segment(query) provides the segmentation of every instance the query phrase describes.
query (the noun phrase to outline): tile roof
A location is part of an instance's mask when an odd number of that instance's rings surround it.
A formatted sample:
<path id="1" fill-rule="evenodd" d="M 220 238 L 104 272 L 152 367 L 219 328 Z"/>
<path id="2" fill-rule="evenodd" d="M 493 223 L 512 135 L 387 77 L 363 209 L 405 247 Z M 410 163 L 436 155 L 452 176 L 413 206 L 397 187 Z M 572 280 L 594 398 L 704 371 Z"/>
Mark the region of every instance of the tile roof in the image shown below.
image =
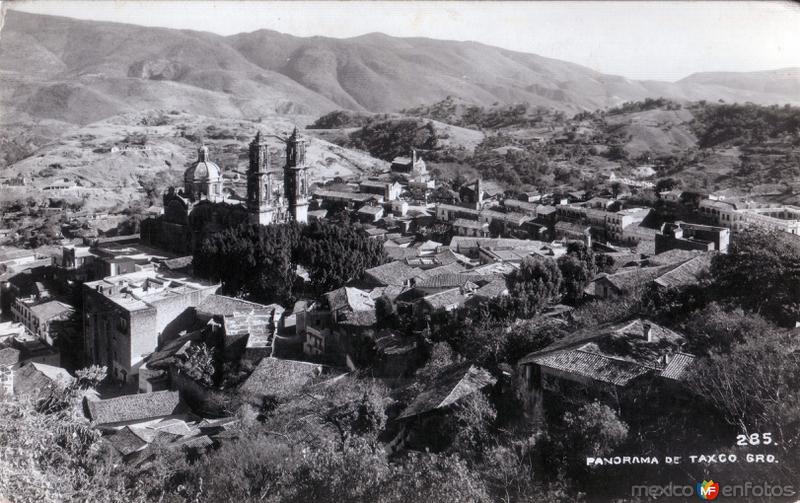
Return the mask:
<path id="1" fill-rule="evenodd" d="M 461 288 L 454 288 L 423 297 L 423 301 L 433 310 L 438 310 L 442 309 L 449 310 L 463 305 L 467 298 L 461 293 Z"/>
<path id="2" fill-rule="evenodd" d="M 565 372 L 617 385 L 624 386 L 634 378 L 653 372 L 660 372 L 664 368 L 663 357 L 679 348 L 684 341 L 683 336 L 649 321 L 638 319 L 625 322 L 608 324 L 578 331 L 571 334 L 541 350 L 531 354 L 520 360 L 520 364 L 535 364 Z"/>
<path id="3" fill-rule="evenodd" d="M 376 215 L 383 213 L 383 207 L 379 206 L 362 206 L 357 212 L 361 214 Z"/>
<path id="4" fill-rule="evenodd" d="M 666 367 L 660 373 L 661 377 L 674 380 L 685 380 L 695 360 L 695 355 L 684 353 L 680 353 L 680 352 L 673 355 Z"/>
<path id="5" fill-rule="evenodd" d="M 462 399 L 488 386 L 493 385 L 496 381 L 487 370 L 468 364 L 454 364 L 442 370 L 435 378 L 433 382 L 410 403 L 400 414 L 397 419 L 408 419 L 428 412 L 445 409 Z"/>
<path id="6" fill-rule="evenodd" d="M 118 452 L 124 456 L 127 456 L 146 447 L 149 443 L 136 434 L 130 427 L 126 427 L 109 436 L 105 437 L 105 440 L 111 444 Z"/>
<path id="7" fill-rule="evenodd" d="M 325 199 L 346 200 L 357 202 L 366 202 L 377 197 L 373 194 L 338 191 L 318 189 L 313 192 L 313 196 Z"/>
<path id="8" fill-rule="evenodd" d="M 701 278 L 709 269 L 711 265 L 712 254 L 705 254 L 682 263 L 654 280 L 657 285 L 667 288 L 678 288 L 689 285 L 698 284 Z"/>
<path id="9" fill-rule="evenodd" d="M 163 265 L 170 270 L 178 270 L 187 268 L 191 265 L 194 257 L 190 255 L 186 256 L 169 259 L 163 261 Z"/>
<path id="10" fill-rule="evenodd" d="M 402 286 L 405 282 L 419 274 L 422 270 L 413 268 L 400 261 L 395 261 L 372 268 L 365 271 L 365 275 L 382 285 L 387 286 Z"/>
<path id="11" fill-rule="evenodd" d="M 231 297 L 215 294 L 211 294 L 196 306 L 196 311 L 219 316 L 231 315 L 236 312 L 248 312 L 256 309 L 273 308 L 271 309 L 283 308 L 277 304 L 265 305 L 247 301 Z"/>
<path id="12" fill-rule="evenodd" d="M 440 275 L 450 273 L 458 273 L 467 272 L 465 267 L 461 264 L 457 262 L 453 262 L 446 265 L 443 265 L 429 269 L 425 269 L 413 279 L 416 283 Z M 416 262 L 411 263 L 416 265 Z"/>
<path id="13" fill-rule="evenodd" d="M 702 252 L 695 250 L 684 250 L 674 249 L 651 256 L 646 261 L 648 265 L 653 266 L 676 264 L 681 263 L 696 257 Z"/>
<path id="14" fill-rule="evenodd" d="M 508 293 L 508 289 L 505 278 L 497 278 L 482 286 L 473 293 L 477 297 L 490 298 L 495 298 Z"/>
<path id="15" fill-rule="evenodd" d="M 295 393 L 321 372 L 322 367 L 317 364 L 306 362 L 267 357 L 262 359 L 250 376 L 240 385 L 239 392 L 249 400 L 260 405 L 263 398 L 269 396 L 283 398 Z"/>
<path id="16" fill-rule="evenodd" d="M 452 223 L 453 227 L 467 228 L 471 229 L 475 229 L 479 230 L 488 229 L 488 224 L 484 223 L 474 220 L 470 220 L 462 218 L 458 218 Z"/>
<path id="17" fill-rule="evenodd" d="M 419 249 L 415 248 L 395 246 L 384 246 L 387 256 L 391 259 L 396 261 L 419 256 L 420 252 Z"/>
<path id="18" fill-rule="evenodd" d="M 126 395 L 110 399 L 86 402 L 90 420 L 97 425 L 148 420 L 172 415 L 185 411 L 177 391 L 158 391 L 149 393 Z"/>
<path id="19" fill-rule="evenodd" d="M 324 294 L 331 311 L 337 311 L 341 309 L 350 309 L 354 311 L 362 311 L 371 310 L 375 308 L 374 302 L 369 292 L 361 290 L 357 288 L 349 287 L 343 287 Z"/>
<path id="20" fill-rule="evenodd" d="M 506 238 L 492 238 L 476 237 L 454 236 L 451 241 L 450 245 L 450 249 L 457 252 L 474 248 L 495 249 L 513 249 L 528 250 L 537 252 L 551 245 L 543 241 Z"/>
<path id="21" fill-rule="evenodd" d="M 491 275 L 484 275 L 461 273 L 453 273 L 446 272 L 418 279 L 414 283 L 414 287 L 419 288 L 446 288 L 461 287 L 470 282 L 477 284 L 490 282 L 496 278 Z"/>
<path id="22" fill-rule="evenodd" d="M 375 349 L 379 354 L 388 355 L 397 355 L 406 354 L 413 351 L 417 348 L 417 340 L 413 337 L 407 337 L 401 336 L 393 332 L 388 331 L 378 335 L 375 340 Z"/>
<path id="23" fill-rule="evenodd" d="M 6 348 L 0 349 L 0 366 L 11 366 L 15 365 L 20 362 L 20 358 L 21 352 L 17 349 L 8 347 Z"/>
<path id="24" fill-rule="evenodd" d="M 549 353 L 532 358 L 529 363 L 533 363 L 557 370 L 620 386 L 626 385 L 632 380 L 650 372 L 654 369 L 634 363 L 580 350 Z"/>
<path id="25" fill-rule="evenodd" d="M 62 315 L 66 316 L 74 311 L 73 307 L 65 303 L 55 300 L 50 301 L 34 305 L 29 308 L 32 314 L 41 320 L 46 321 Z"/>
<path id="26" fill-rule="evenodd" d="M 672 264 L 667 266 L 649 267 L 639 267 L 623 268 L 613 274 L 605 276 L 599 279 L 609 282 L 617 291 L 622 292 L 628 291 L 638 285 L 642 285 L 656 278 L 673 268 Z"/>
<path id="27" fill-rule="evenodd" d="M 367 327 L 375 325 L 377 322 L 377 315 L 375 309 L 363 311 L 347 311 L 340 314 L 338 320 L 338 325 L 345 325 L 363 327 Z"/>
<path id="28" fill-rule="evenodd" d="M 272 335 L 275 329 L 273 316 L 274 310 L 270 309 L 255 309 L 248 312 L 236 312 L 230 315 L 225 315 L 223 319 L 223 324 L 226 337 L 248 336 L 247 343 L 247 347 L 264 347 L 270 344 Z"/>
<path id="29" fill-rule="evenodd" d="M 437 242 L 432 240 L 427 240 L 427 241 L 416 243 L 411 246 L 418 248 L 422 252 L 431 252 L 431 251 L 435 252 L 438 248 L 442 246 L 442 243 Z"/>
<path id="30" fill-rule="evenodd" d="M 537 209 L 540 205 L 533 203 L 511 199 L 507 199 L 503 201 L 503 205 L 508 208 L 512 208 L 519 209 L 534 215 L 537 213 Z"/>

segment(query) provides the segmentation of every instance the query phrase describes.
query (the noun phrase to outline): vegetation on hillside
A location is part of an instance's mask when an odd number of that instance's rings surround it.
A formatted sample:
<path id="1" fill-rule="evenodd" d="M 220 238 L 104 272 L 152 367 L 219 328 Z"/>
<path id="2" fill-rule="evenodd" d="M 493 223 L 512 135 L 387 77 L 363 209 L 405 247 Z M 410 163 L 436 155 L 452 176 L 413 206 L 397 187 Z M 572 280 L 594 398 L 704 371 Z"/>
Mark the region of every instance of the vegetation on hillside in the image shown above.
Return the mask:
<path id="1" fill-rule="evenodd" d="M 563 112 L 540 106 L 535 107 L 527 103 L 522 103 L 506 105 L 483 106 L 459 102 L 453 96 L 449 96 L 443 100 L 430 105 L 424 105 L 405 109 L 400 112 L 405 115 L 434 120 L 457 126 L 474 129 L 497 129 L 513 127 L 529 127 L 559 125 L 563 123 L 566 117 Z"/>
<path id="2" fill-rule="evenodd" d="M 307 129 L 335 129 L 363 127 L 376 117 L 371 114 L 367 114 L 345 110 L 336 110 L 320 117 L 311 124 L 307 126 Z"/>
<path id="3" fill-rule="evenodd" d="M 409 156 L 411 147 L 429 154 L 436 151 L 438 144 L 437 134 L 432 122 L 406 118 L 370 122 L 362 128 L 352 133 L 349 137 L 353 147 L 369 152 L 372 156 L 389 161 L 398 156 Z"/>
<path id="4" fill-rule="evenodd" d="M 697 106 L 693 109 L 695 120 L 693 126 L 698 137 L 700 148 L 707 148 L 733 145 L 738 146 L 747 146 L 779 141 L 794 146 L 800 146 L 800 107 L 786 106 L 762 106 L 749 103 L 745 104 L 709 104 Z"/>

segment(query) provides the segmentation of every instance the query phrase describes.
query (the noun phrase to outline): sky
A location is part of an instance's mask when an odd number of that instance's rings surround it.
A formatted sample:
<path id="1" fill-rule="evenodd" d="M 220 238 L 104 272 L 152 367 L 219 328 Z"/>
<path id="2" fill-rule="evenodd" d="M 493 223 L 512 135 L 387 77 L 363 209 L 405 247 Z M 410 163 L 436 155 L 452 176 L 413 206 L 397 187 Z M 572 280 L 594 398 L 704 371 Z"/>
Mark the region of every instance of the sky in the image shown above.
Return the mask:
<path id="1" fill-rule="evenodd" d="M 2 2 L 10 8 L 29 12 L 173 28 L 202 30 L 227 35 L 266 28 L 298 36 L 352 37 L 372 32 L 404 37 L 425 37 L 454 40 L 469 40 L 577 63 L 605 73 L 620 75 L 630 78 L 674 81 L 700 71 L 757 71 L 800 66 L 800 3 L 725 1 L 703 2 L 676 1 L 618 2 L 414 2 L 308 1 L 286 2 L 228 1 L 37 1 Z"/>

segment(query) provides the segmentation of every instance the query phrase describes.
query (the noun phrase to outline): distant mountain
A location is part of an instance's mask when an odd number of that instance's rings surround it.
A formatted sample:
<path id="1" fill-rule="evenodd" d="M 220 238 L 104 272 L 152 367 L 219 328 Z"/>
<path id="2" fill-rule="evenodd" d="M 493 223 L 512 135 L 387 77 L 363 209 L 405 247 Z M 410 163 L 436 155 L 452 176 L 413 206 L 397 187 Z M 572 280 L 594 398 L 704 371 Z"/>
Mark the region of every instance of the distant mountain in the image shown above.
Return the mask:
<path id="1" fill-rule="evenodd" d="M 475 43 L 415 38 L 396 38 L 376 33 L 344 40 L 321 37 L 301 38 L 265 30 L 225 37 L 208 33 L 80 20 L 8 11 L 0 40 L 0 122 L 9 123 L 48 119 L 82 125 L 122 113 L 157 108 L 221 117 L 250 118 L 277 113 L 317 115 L 336 109 L 383 112 L 436 102 L 450 95 L 478 105 L 523 102 L 569 111 L 603 108 L 623 102 L 661 96 L 679 100 L 748 101 L 764 104 L 800 103 L 800 69 L 735 74 L 721 73 L 699 73 L 675 83 L 630 80 L 619 76 L 606 75 L 575 64 Z"/>

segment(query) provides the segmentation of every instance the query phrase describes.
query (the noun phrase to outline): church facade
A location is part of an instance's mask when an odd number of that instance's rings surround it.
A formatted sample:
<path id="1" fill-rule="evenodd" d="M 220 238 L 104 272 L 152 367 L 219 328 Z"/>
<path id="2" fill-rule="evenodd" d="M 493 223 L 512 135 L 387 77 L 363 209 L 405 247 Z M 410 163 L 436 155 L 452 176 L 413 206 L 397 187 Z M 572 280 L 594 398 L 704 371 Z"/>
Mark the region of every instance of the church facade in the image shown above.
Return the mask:
<path id="1" fill-rule="evenodd" d="M 309 201 L 308 169 L 305 163 L 305 142 L 298 137 L 296 128 L 288 138 L 280 138 L 285 146 L 285 161 L 282 171 L 272 169 L 269 147 L 259 131 L 249 146 L 249 163 L 247 173 L 247 193 L 245 200 L 225 188 L 221 168 L 211 160 L 208 148 L 204 145 L 198 149 L 198 158 L 184 173 L 184 185 L 182 189 L 169 188 L 163 196 L 163 213 L 159 217 L 142 222 L 141 234 L 143 240 L 159 247 L 181 254 L 191 254 L 206 236 L 247 222 L 265 225 L 293 220 L 306 224 Z"/>

